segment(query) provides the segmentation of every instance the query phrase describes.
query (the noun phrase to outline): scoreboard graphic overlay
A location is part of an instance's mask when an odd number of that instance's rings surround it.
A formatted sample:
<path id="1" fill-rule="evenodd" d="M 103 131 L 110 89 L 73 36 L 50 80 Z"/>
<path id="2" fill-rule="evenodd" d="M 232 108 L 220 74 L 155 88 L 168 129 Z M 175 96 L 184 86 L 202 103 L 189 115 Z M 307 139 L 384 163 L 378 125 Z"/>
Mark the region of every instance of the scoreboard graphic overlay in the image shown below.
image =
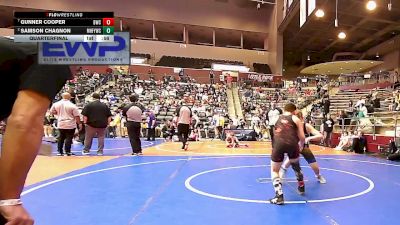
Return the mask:
<path id="1" fill-rule="evenodd" d="M 38 64 L 77 65 L 130 65 L 130 32 L 114 32 L 114 12 L 14 12 L 14 42 L 38 42 Z"/>
<path id="2" fill-rule="evenodd" d="M 79 42 L 113 42 L 114 28 L 114 12 L 14 12 L 14 42 L 68 42 L 72 41 Z"/>

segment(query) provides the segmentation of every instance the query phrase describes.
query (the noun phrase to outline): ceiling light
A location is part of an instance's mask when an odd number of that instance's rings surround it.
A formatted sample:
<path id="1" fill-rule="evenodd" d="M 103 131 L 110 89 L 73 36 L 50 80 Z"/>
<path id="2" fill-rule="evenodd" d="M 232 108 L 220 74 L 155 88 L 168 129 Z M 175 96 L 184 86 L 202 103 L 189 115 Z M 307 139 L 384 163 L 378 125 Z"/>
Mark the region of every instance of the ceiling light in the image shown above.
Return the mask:
<path id="1" fill-rule="evenodd" d="M 376 52 L 376 58 L 379 58 L 380 57 L 378 52 L 377 54 Z"/>
<path id="2" fill-rule="evenodd" d="M 308 61 L 312 60 L 310 59 L 310 55 L 307 56 L 307 61 Z"/>
<path id="3" fill-rule="evenodd" d="M 366 8 L 370 11 L 372 11 L 376 9 L 377 5 L 375 1 L 373 0 L 369 0 L 366 5 Z"/>
<path id="4" fill-rule="evenodd" d="M 338 35 L 338 38 L 341 39 L 345 39 L 347 36 L 345 32 L 341 31 Z"/>
<path id="5" fill-rule="evenodd" d="M 315 14 L 316 16 L 316 17 L 320 18 L 324 17 L 325 13 L 324 12 L 322 9 L 318 9 Z"/>
<path id="6" fill-rule="evenodd" d="M 391 0 L 390 0 L 388 4 L 388 10 L 391 11 L 392 9 L 392 4 Z"/>

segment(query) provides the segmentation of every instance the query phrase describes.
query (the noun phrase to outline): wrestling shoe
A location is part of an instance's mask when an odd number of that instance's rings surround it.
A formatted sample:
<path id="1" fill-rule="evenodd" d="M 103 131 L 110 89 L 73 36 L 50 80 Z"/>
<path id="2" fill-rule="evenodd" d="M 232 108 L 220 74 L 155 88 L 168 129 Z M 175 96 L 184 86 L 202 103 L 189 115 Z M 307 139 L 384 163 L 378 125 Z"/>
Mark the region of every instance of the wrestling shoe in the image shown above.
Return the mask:
<path id="1" fill-rule="evenodd" d="M 188 145 L 190 144 L 186 144 L 184 147 L 184 151 L 188 151 Z"/>
<path id="2" fill-rule="evenodd" d="M 273 198 L 268 201 L 272 204 L 281 205 L 285 204 L 284 203 L 284 199 L 283 194 L 281 195 L 277 195 Z"/>
<path id="3" fill-rule="evenodd" d="M 304 181 L 298 181 L 298 191 L 300 195 L 304 195 L 305 191 L 305 186 Z"/>
<path id="4" fill-rule="evenodd" d="M 319 183 L 324 184 L 328 183 L 327 182 L 325 178 L 321 175 L 320 175 L 316 176 L 316 177 Z"/>
<path id="5" fill-rule="evenodd" d="M 82 155 L 89 155 L 90 153 L 91 152 L 87 150 L 83 150 L 82 153 Z"/>

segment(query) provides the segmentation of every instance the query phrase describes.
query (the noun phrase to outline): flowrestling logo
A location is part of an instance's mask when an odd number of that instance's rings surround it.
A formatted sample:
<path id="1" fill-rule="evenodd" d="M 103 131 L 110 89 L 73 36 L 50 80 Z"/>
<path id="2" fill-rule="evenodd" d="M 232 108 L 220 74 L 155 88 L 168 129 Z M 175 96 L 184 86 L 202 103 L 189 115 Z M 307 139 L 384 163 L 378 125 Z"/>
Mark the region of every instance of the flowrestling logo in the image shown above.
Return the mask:
<path id="1" fill-rule="evenodd" d="M 38 60 L 39 64 L 74 65 L 130 65 L 130 34 L 127 32 L 116 32 L 114 35 L 114 42 L 61 42 L 55 43 L 47 42 L 39 43 L 39 49 Z"/>

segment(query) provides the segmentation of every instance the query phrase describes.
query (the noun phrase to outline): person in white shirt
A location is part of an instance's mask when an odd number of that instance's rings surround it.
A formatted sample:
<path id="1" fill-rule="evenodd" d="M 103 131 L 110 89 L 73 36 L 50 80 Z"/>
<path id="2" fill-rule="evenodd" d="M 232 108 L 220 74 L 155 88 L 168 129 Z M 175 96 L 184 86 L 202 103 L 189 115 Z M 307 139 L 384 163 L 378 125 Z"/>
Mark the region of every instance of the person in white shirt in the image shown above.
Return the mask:
<path id="1" fill-rule="evenodd" d="M 188 149 L 188 145 L 187 141 L 189 134 L 191 121 L 192 119 L 192 113 L 191 109 L 187 106 L 183 106 L 181 102 L 181 105 L 178 109 L 177 107 L 176 113 L 178 117 L 178 135 L 179 139 L 182 143 L 182 150 L 183 148 L 186 152 Z"/>
<path id="2" fill-rule="evenodd" d="M 73 137 L 78 123 L 79 125 L 79 129 L 82 129 L 82 126 L 80 122 L 80 114 L 77 106 L 70 101 L 71 97 L 70 93 L 62 93 L 62 99 L 54 104 L 53 105 L 50 110 L 51 113 L 56 116 L 57 120 L 57 126 L 61 135 L 58 139 L 58 156 L 63 156 L 64 154 L 63 148 L 65 142 L 65 152 L 68 156 L 75 155 L 71 151 L 71 146 L 73 141 Z"/>
<path id="3" fill-rule="evenodd" d="M 255 115 L 253 115 L 251 119 L 251 128 L 254 129 L 254 128 L 258 123 L 259 125 L 260 120 L 259 116 Z"/>
<path id="4" fill-rule="evenodd" d="M 361 97 L 357 102 L 355 106 L 353 107 L 357 107 L 356 108 L 363 104 L 364 106 L 365 104 L 365 99 Z"/>
<path id="5" fill-rule="evenodd" d="M 235 127 L 231 129 L 237 129 L 237 128 L 239 125 L 239 121 L 236 115 L 234 116 L 233 116 L 231 120 L 232 120 L 232 126 Z"/>
<path id="6" fill-rule="evenodd" d="M 280 109 L 276 108 L 276 104 L 275 103 L 271 103 L 271 107 L 267 114 L 267 121 L 269 128 L 271 140 L 272 144 L 274 140 L 274 127 L 279 118 L 279 117 L 282 113 L 282 111 Z"/>
<path id="7" fill-rule="evenodd" d="M 138 87 L 134 89 L 134 92 L 138 95 L 140 96 L 143 92 L 143 90 L 144 90 L 142 86 L 138 86 Z"/>
<path id="8" fill-rule="evenodd" d="M 94 72 L 93 75 L 94 80 L 95 79 L 99 79 L 100 77 L 98 73 Z"/>

